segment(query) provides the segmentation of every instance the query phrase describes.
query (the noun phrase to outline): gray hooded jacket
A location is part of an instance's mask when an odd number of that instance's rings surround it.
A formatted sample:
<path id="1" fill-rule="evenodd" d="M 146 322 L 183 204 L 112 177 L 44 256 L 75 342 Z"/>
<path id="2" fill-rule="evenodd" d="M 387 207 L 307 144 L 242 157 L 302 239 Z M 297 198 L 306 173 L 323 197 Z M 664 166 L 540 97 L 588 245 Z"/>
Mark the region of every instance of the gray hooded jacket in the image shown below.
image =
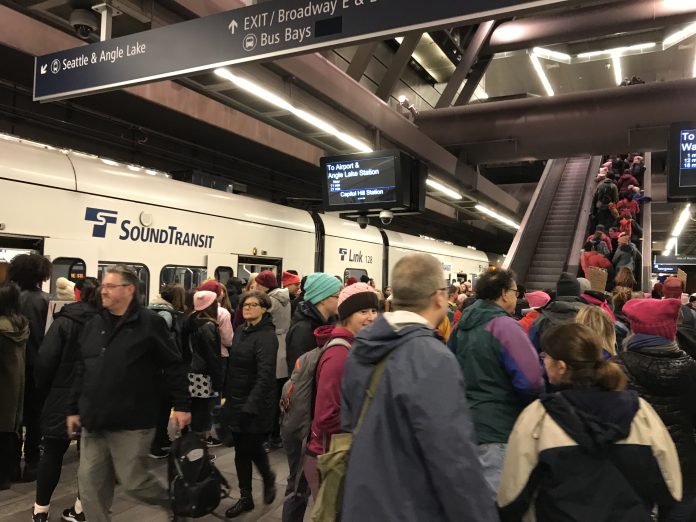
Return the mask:
<path id="1" fill-rule="evenodd" d="M 343 504 L 342 520 L 363 522 L 392 520 L 420 522 L 427 521 L 487 522 L 498 521 L 498 516 L 487 485 L 484 479 L 474 443 L 475 435 L 464 391 L 463 378 L 455 357 L 435 335 L 434 331 L 420 315 L 400 311 L 386 314 L 356 336 L 350 355 L 346 363 L 342 387 L 341 417 L 343 431 L 352 432 L 357 422 L 373 369 L 380 360 L 394 350 L 363 424 L 354 440 L 346 477 Z"/>

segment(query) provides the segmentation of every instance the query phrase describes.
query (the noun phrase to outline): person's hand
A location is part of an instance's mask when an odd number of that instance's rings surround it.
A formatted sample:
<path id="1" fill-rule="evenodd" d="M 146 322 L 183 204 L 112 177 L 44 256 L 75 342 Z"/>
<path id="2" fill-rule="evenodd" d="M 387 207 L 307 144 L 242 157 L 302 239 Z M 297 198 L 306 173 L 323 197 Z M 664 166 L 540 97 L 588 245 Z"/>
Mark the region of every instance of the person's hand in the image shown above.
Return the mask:
<path id="1" fill-rule="evenodd" d="M 81 429 L 81 420 L 79 415 L 71 415 L 66 418 L 67 433 L 69 438 L 73 439 L 78 437 Z"/>
<path id="2" fill-rule="evenodd" d="M 191 412 L 182 412 L 174 410 L 172 416 L 172 417 L 177 426 L 181 429 L 187 426 L 191 423 Z"/>

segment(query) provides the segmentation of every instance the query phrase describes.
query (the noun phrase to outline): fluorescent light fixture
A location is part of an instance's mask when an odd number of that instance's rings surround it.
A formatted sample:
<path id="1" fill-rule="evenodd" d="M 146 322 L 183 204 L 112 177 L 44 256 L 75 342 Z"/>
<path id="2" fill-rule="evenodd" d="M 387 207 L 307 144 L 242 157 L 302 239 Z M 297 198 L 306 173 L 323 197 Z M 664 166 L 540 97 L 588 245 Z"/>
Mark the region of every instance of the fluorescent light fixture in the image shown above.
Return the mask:
<path id="1" fill-rule="evenodd" d="M 644 42 L 646 43 L 637 44 L 630 46 L 620 47 L 596 51 L 586 52 L 577 54 L 577 58 L 582 59 L 589 59 L 604 56 L 612 56 L 616 54 L 624 55 L 630 53 L 641 52 L 658 46 L 655 42 Z"/>
<path id="2" fill-rule="evenodd" d="M 680 30 L 670 35 L 663 40 L 662 45 L 662 49 L 665 50 L 682 41 L 696 34 L 696 22 L 692 22 Z"/>
<path id="3" fill-rule="evenodd" d="M 680 214 L 679 218 L 672 231 L 672 237 L 679 237 L 690 218 L 690 203 L 685 206 L 685 207 Z"/>
<path id="4" fill-rule="evenodd" d="M 534 53 L 530 53 L 529 57 L 536 72 L 548 96 L 554 96 L 555 94 L 553 89 L 544 71 L 543 67 L 538 58 Z"/>
<path id="5" fill-rule="evenodd" d="M 621 52 L 616 53 L 612 54 L 612 63 L 614 74 L 615 81 L 617 86 L 621 84 L 623 80 L 622 70 L 621 63 Z"/>
<path id="6" fill-rule="evenodd" d="M 547 59 L 563 63 L 570 64 L 572 59 L 571 55 L 564 53 L 540 47 L 534 47 L 532 51 L 536 56 Z"/>
<path id="7" fill-rule="evenodd" d="M 119 166 L 119 163 L 115 161 L 108 159 L 100 158 L 103 163 L 110 166 L 115 166 L 113 167 Z"/>
<path id="8" fill-rule="evenodd" d="M 677 237 L 671 237 L 662 253 L 663 256 L 669 256 L 676 245 L 677 241 Z"/>
<path id="9" fill-rule="evenodd" d="M 128 165 L 127 168 L 132 171 L 138 172 L 138 171 L 142 170 L 141 167 L 139 167 L 135 165 Z"/>
<path id="10" fill-rule="evenodd" d="M 515 229 L 519 229 L 520 225 L 508 218 L 482 205 L 478 204 L 475 207 L 475 209 Z"/>
<path id="11" fill-rule="evenodd" d="M 429 177 L 426 181 L 426 185 L 432 188 L 453 199 L 459 200 L 463 198 L 457 191 Z"/>
<path id="12" fill-rule="evenodd" d="M 145 172 L 146 174 L 151 175 L 157 175 L 157 171 L 155 170 L 150 169 L 146 169 Z"/>
<path id="13" fill-rule="evenodd" d="M 696 53 L 695 51 L 694 62 L 692 68 L 692 77 L 696 77 Z"/>
<path id="14" fill-rule="evenodd" d="M 247 79 L 239 77 L 223 67 L 215 70 L 215 74 L 233 83 L 242 89 L 281 109 L 289 112 L 320 130 L 334 136 L 343 142 L 362 152 L 371 152 L 374 150 L 370 146 L 360 140 L 341 131 L 328 122 L 302 109 L 297 108 L 286 100 L 257 84 Z"/>

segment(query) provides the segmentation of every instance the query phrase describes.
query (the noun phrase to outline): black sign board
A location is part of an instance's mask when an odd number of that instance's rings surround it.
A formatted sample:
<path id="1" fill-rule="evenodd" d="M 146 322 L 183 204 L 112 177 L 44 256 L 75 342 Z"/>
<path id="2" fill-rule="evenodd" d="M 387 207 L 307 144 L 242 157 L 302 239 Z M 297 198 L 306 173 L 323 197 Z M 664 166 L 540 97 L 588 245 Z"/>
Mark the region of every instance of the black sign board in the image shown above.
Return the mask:
<path id="1" fill-rule="evenodd" d="M 668 200 L 688 200 L 696 198 L 696 122 L 672 123 L 670 130 L 668 165 Z"/>
<path id="2" fill-rule="evenodd" d="M 362 204 L 370 205 L 378 204 L 381 208 L 397 202 L 397 186 L 398 156 L 392 155 L 387 156 L 345 160 L 322 163 L 322 169 L 327 178 L 327 196 L 329 208 L 336 208 Z"/>
<path id="3" fill-rule="evenodd" d="M 328 48 L 363 40 L 401 34 L 415 29 L 457 25 L 463 21 L 488 19 L 501 12 L 512 13 L 540 5 L 561 3 L 568 0 L 468 0 L 464 1 L 444 0 L 413 1 L 406 4 L 403 0 L 283 0 L 262 3 L 110 40 L 37 57 L 35 61 L 34 86 L 34 100 L 53 100 L 185 75 L 224 66 Z"/>
<path id="4" fill-rule="evenodd" d="M 665 265 L 654 263 L 653 266 L 653 273 L 668 274 L 677 274 L 678 267 L 674 265 Z"/>
<path id="5" fill-rule="evenodd" d="M 692 265 L 696 265 L 696 255 L 677 255 L 665 256 L 657 255 L 654 259 L 654 264 L 659 265 L 672 265 L 679 266 Z"/>

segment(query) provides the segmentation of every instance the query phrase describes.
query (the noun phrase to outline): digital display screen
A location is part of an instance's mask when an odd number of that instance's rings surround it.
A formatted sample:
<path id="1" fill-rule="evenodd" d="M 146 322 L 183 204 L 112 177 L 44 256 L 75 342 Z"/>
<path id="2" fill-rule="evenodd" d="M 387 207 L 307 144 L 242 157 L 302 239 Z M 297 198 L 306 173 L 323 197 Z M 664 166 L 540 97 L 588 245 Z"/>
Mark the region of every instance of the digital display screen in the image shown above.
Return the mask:
<path id="1" fill-rule="evenodd" d="M 667 172 L 668 176 L 668 201 L 693 200 L 696 196 L 696 122 L 680 122 L 671 124 L 670 129 L 668 164 Z"/>
<path id="2" fill-rule="evenodd" d="M 348 205 L 371 205 L 397 202 L 397 165 L 398 157 L 391 155 L 389 156 L 324 162 L 323 175 L 327 177 L 328 207 L 340 207 Z"/>

